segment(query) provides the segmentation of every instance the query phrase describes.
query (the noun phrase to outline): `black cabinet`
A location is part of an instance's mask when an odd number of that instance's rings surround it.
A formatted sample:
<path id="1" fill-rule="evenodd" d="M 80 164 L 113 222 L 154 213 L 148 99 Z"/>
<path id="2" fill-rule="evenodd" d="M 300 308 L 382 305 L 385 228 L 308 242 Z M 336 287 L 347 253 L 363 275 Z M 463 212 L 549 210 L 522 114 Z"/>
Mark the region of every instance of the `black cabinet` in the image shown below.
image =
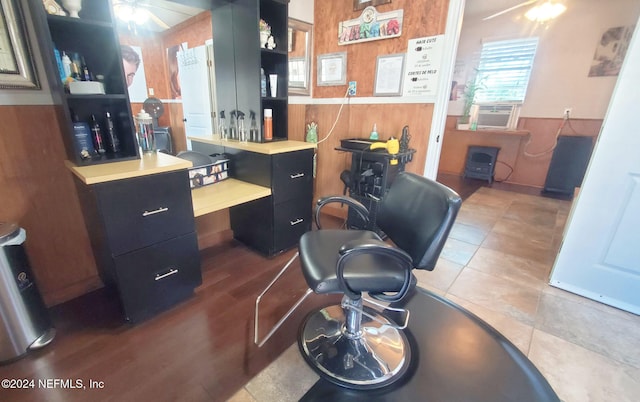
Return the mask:
<path id="1" fill-rule="evenodd" d="M 192 295 L 195 287 L 201 284 L 200 262 L 187 170 L 175 171 L 100 183 L 88 186 L 78 181 L 78 191 L 95 258 L 101 277 L 107 286 L 113 287 L 118 293 L 126 321 L 138 322 L 170 307 Z"/>
<path id="2" fill-rule="evenodd" d="M 245 114 L 245 124 L 249 125 L 251 112 L 255 113 L 261 132 L 260 138 L 264 138 L 264 109 L 272 109 L 273 140 L 287 140 L 288 134 L 288 0 L 237 0 L 224 9 L 227 22 L 222 21 L 222 16 L 213 15 L 214 39 L 227 34 L 228 21 L 229 16 L 233 19 L 232 30 L 234 47 L 230 48 L 228 44 L 214 40 L 214 47 L 216 62 L 216 75 L 218 70 L 229 71 L 232 67 L 235 72 L 235 105 L 228 99 L 220 99 L 218 103 L 218 112 L 224 110 L 228 122 L 231 108 L 241 111 Z M 259 22 L 261 18 L 271 26 L 271 34 L 276 45 L 275 49 L 260 48 Z M 269 74 L 276 74 L 278 83 L 276 97 L 271 96 L 269 89 Z M 264 69 L 267 82 L 267 96 L 262 97 L 260 68 Z M 220 59 L 222 54 L 227 60 Z M 232 56 L 232 61 L 228 60 Z"/>
<path id="3" fill-rule="evenodd" d="M 263 254 L 272 256 L 296 245 L 301 235 L 311 229 L 313 183 L 312 170 L 314 150 L 309 149 L 269 155 L 235 150 L 227 148 L 227 152 L 234 156 L 233 163 L 237 179 L 272 188 L 272 196 L 230 208 L 231 227 L 234 233 L 234 237 Z M 268 168 L 255 169 L 261 166 Z"/>
<path id="4" fill-rule="evenodd" d="M 46 71 L 55 104 L 61 106 L 63 138 L 68 158 L 78 166 L 134 159 L 139 158 L 139 152 L 122 64 L 119 42 L 113 17 L 111 2 L 107 0 L 83 1 L 79 18 L 51 15 L 47 14 L 41 0 L 28 0 Z M 116 153 L 92 154 L 87 157 L 74 139 L 73 120 L 76 115 L 79 121 L 89 123 L 91 115 L 95 115 L 97 121 L 101 124 L 103 132 L 106 136 L 105 116 L 108 111 L 111 115 L 120 144 L 120 151 Z M 105 93 L 82 94 L 70 93 L 64 86 L 55 51 L 61 56 L 63 52 L 70 56 L 77 54 L 82 58 L 92 75 L 92 79 L 97 82 L 100 75 Z"/>
<path id="5" fill-rule="evenodd" d="M 272 189 L 271 196 L 235 206 L 230 208 L 231 227 L 235 238 L 264 255 L 272 256 L 296 245 L 301 235 L 311 229 L 313 186 L 312 175 L 314 148 L 297 149 L 286 152 L 269 153 L 267 148 L 264 153 L 245 150 L 241 145 L 234 147 L 231 141 L 228 146 L 215 145 L 195 140 L 192 143 L 193 150 L 205 154 L 226 153 L 231 159 L 230 177 Z M 252 147 L 270 147 L 277 144 L 259 144 Z M 290 141 L 282 144 L 297 143 Z"/>

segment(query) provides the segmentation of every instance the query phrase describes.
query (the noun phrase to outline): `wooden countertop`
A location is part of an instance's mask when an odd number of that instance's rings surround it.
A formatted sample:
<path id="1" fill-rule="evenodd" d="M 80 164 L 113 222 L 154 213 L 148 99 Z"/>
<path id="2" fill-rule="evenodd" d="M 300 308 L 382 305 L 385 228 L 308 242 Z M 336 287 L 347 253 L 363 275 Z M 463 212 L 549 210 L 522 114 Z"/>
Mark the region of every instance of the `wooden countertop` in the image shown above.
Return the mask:
<path id="1" fill-rule="evenodd" d="M 196 217 L 227 208 L 271 195 L 271 189 L 235 179 L 230 178 L 214 184 L 192 189 L 192 199 L 194 215 Z"/>
<path id="2" fill-rule="evenodd" d="M 465 134 L 494 135 L 515 136 L 522 137 L 530 135 L 530 132 L 526 130 L 492 130 L 488 129 L 468 130 L 448 129 L 448 131 Z"/>
<path id="3" fill-rule="evenodd" d="M 118 162 L 107 163 L 87 166 L 78 166 L 69 160 L 65 161 L 66 166 L 83 182 L 88 185 L 111 181 L 131 178 L 183 169 L 187 169 L 192 167 L 192 162 L 186 160 L 162 153 L 155 153 L 151 154 L 144 154 L 140 159 Z"/>
<path id="4" fill-rule="evenodd" d="M 290 140 L 282 141 L 276 141 L 264 143 L 256 143 L 252 142 L 242 143 L 236 140 L 222 140 L 213 136 L 211 137 L 187 137 L 188 140 L 204 143 L 236 149 L 245 150 L 258 153 L 267 154 L 274 154 L 290 152 L 307 149 L 313 149 L 318 146 L 314 143 Z"/>

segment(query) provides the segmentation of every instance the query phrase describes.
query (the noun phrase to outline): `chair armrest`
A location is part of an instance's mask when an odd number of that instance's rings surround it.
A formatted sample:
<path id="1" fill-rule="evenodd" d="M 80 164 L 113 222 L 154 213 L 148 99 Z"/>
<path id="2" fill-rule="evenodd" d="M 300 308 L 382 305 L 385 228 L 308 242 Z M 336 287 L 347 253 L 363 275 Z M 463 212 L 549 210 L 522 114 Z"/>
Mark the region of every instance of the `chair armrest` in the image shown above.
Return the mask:
<path id="1" fill-rule="evenodd" d="M 351 208 L 364 220 L 366 229 L 369 227 L 369 212 L 367 208 L 361 203 L 354 199 L 349 197 L 337 195 L 327 196 L 319 199 L 316 204 L 316 209 L 314 218 L 317 228 L 321 230 L 320 219 L 320 213 L 322 208 L 326 205 L 332 203 L 336 203 L 347 204 Z"/>
<path id="2" fill-rule="evenodd" d="M 400 300 L 408 293 L 411 283 L 411 272 L 413 268 L 413 261 L 410 255 L 404 251 L 380 240 L 373 239 L 350 241 L 341 247 L 339 251 L 339 257 L 336 269 L 336 276 L 341 290 L 349 297 L 356 300 L 360 298 L 361 294 L 352 290 L 345 281 L 344 276 L 344 270 L 346 263 L 349 259 L 360 255 L 369 254 L 374 254 L 388 257 L 398 262 L 401 267 L 405 268 L 402 288 L 395 295 L 388 295 L 381 293 L 368 293 L 373 297 L 379 300 L 391 302 L 395 302 Z"/>

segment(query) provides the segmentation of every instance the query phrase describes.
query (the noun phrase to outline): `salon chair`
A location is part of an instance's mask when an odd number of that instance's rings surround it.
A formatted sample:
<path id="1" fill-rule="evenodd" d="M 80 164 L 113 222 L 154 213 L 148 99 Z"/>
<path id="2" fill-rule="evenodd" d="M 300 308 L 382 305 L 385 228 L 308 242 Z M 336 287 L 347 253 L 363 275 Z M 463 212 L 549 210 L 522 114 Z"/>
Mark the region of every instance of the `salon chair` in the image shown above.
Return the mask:
<path id="1" fill-rule="evenodd" d="M 173 155 L 173 150 L 171 134 L 171 127 L 155 127 L 154 130 L 155 142 L 157 151 L 168 154 Z"/>
<path id="2" fill-rule="evenodd" d="M 409 311 L 393 307 L 393 303 L 401 301 L 416 283 L 412 269 L 433 270 L 461 205 L 461 199 L 453 190 L 432 180 L 403 171 L 395 179 L 378 210 L 377 223 L 392 242 L 384 242 L 374 231 L 356 230 L 322 229 L 305 233 L 300 240 L 298 253 L 287 264 L 256 301 L 255 341 L 261 346 L 310 293 L 344 295 L 340 305 L 329 306 L 311 313 L 302 324 L 299 332 L 298 343 L 303 356 L 309 365 L 322 377 L 336 384 L 352 389 L 375 389 L 389 385 L 403 377 L 411 360 L 411 347 L 403 331 L 409 321 Z M 258 341 L 258 306 L 261 298 L 299 254 L 303 275 L 310 289 L 288 312 L 260 344 Z M 315 216 L 317 226 L 322 207 L 331 203 L 346 203 L 367 221 L 368 212 L 363 205 L 348 197 L 334 196 L 318 200 Z M 396 320 L 389 319 L 384 311 L 389 309 Z M 371 299 L 362 297 L 365 292 Z"/>

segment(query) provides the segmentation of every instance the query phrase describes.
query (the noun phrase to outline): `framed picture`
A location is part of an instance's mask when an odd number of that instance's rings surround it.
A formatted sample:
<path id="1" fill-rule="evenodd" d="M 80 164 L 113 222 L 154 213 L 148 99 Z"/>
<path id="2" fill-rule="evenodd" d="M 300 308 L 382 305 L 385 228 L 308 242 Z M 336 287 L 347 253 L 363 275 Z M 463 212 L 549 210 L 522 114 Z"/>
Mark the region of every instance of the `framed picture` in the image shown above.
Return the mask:
<path id="1" fill-rule="evenodd" d="M 17 0 L 0 0 L 1 7 L 0 26 L 0 88 L 39 89 L 40 87 L 39 81 L 33 66 L 33 59 L 29 43 L 29 39 L 23 24 L 25 20 Z"/>
<path id="2" fill-rule="evenodd" d="M 367 7 L 368 6 L 375 6 L 383 4 L 391 3 L 391 0 L 353 0 L 353 10 L 356 11 L 361 10 Z"/>
<path id="3" fill-rule="evenodd" d="M 337 52 L 339 53 L 334 53 L 319 55 L 317 57 L 317 86 L 325 86 L 342 85 L 346 84 L 346 72 L 347 52 Z"/>
<path id="4" fill-rule="evenodd" d="M 378 56 L 377 58 L 373 96 L 398 96 L 402 95 L 402 81 L 404 68 L 405 54 L 397 54 Z"/>

